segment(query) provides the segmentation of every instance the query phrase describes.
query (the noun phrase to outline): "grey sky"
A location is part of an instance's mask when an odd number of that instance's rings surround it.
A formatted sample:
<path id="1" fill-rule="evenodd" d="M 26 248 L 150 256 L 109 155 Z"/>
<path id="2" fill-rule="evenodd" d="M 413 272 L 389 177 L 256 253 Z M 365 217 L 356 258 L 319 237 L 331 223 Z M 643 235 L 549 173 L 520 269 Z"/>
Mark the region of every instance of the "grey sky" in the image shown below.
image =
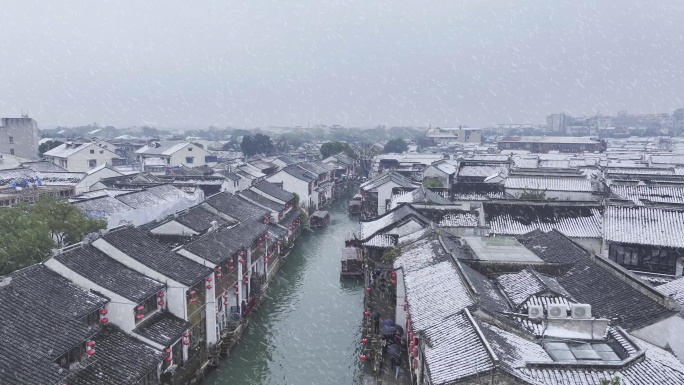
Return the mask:
<path id="1" fill-rule="evenodd" d="M 492 123 L 541 123 L 548 113 L 564 111 L 574 114 L 613 113 L 623 109 L 633 112 L 669 112 L 684 105 L 684 3 L 680 0 L 581 0 L 477 1 L 265 0 L 62 1 L 4 0 L 0 9 L 0 116 L 16 116 L 26 108 L 42 127 L 94 123 L 119 126 L 150 124 L 161 127 L 252 126 L 326 123 L 362 126 L 389 125 L 482 125 Z"/>

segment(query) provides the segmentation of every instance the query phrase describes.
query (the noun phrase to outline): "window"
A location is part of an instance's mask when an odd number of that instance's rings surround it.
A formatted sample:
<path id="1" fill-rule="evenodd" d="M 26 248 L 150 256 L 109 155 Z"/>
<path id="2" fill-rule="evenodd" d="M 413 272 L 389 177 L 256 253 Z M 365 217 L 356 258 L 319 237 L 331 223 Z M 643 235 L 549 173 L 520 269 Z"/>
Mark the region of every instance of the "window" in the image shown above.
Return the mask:
<path id="1" fill-rule="evenodd" d="M 9 136 L 9 144 L 14 144 L 14 141 L 13 136 Z"/>
<path id="2" fill-rule="evenodd" d="M 188 147 L 188 151 L 192 151 L 194 149 L 192 147 Z"/>
<path id="3" fill-rule="evenodd" d="M 145 317 L 138 319 L 138 315 L 141 314 L 145 316 L 157 310 L 157 298 L 155 294 L 138 305 L 134 309 L 134 314 L 136 323 L 143 321 Z M 138 310 L 138 306 L 143 306 L 143 310 Z"/>
<path id="4" fill-rule="evenodd" d="M 13 155 L 15 154 L 13 147 L 11 150 L 10 148 L 10 154 Z"/>
<path id="5" fill-rule="evenodd" d="M 619 352 L 613 349 L 610 342 L 606 343 L 601 342 L 593 343 L 548 342 L 550 343 L 544 343 L 544 348 L 553 360 L 557 362 L 593 361 L 608 363 L 619 363 L 622 359 Z"/>
<path id="6" fill-rule="evenodd" d="M 88 325 L 98 325 L 100 319 L 99 310 L 91 313 L 87 315 L 85 320 Z M 61 193 L 60 191 L 60 195 L 62 195 Z"/>
<path id="7" fill-rule="evenodd" d="M 94 154 L 95 152 L 94 148 L 93 150 L 92 148 L 90 151 L 90 154 Z"/>
<path id="8" fill-rule="evenodd" d="M 189 164 L 193 164 L 194 162 L 194 157 L 186 157 L 186 163 Z"/>
<path id="9" fill-rule="evenodd" d="M 93 168 L 97 166 L 97 160 L 93 159 L 89 160 L 88 161 L 88 166 L 89 168 Z"/>
<path id="10" fill-rule="evenodd" d="M 105 152 L 102 150 L 100 150 L 99 153 L 102 154 Z"/>

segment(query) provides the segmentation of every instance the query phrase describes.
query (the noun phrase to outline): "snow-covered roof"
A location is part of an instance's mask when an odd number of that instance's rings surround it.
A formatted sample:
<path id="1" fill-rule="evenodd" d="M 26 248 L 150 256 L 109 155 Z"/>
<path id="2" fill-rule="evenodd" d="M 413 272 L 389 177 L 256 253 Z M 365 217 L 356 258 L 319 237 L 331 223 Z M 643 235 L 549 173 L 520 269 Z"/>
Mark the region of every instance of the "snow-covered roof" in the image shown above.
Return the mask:
<path id="1" fill-rule="evenodd" d="M 466 164 L 461 166 L 458 175 L 460 177 L 481 177 L 485 178 L 490 176 L 508 172 L 508 164 Z"/>
<path id="2" fill-rule="evenodd" d="M 44 156 L 47 157 L 66 158 L 71 155 L 77 152 L 94 144 L 95 143 L 64 143 L 44 153 Z"/>
<path id="3" fill-rule="evenodd" d="M 663 203 L 684 204 L 684 185 L 622 185 L 614 184 L 610 186 L 611 192 L 621 198 L 630 200 L 639 205 L 643 205 L 644 204 L 643 200 L 654 202 Z"/>
<path id="4" fill-rule="evenodd" d="M 607 206 L 605 213 L 604 233 L 605 240 L 613 242 L 656 246 L 675 247 L 684 247 L 684 212 L 682 211 L 651 207 Z"/>
<path id="5" fill-rule="evenodd" d="M 428 223 L 430 221 L 410 206 L 404 205 L 400 207 L 392 210 L 379 217 L 369 221 L 360 221 L 360 238 L 365 239 L 373 235 L 383 229 L 394 224 L 397 224 L 405 218 L 411 216 L 415 218 L 419 218 L 421 222 Z"/>
<path id="6" fill-rule="evenodd" d="M 516 137 L 506 137 L 499 140 L 499 143 L 514 142 L 521 142 L 526 143 L 530 142 L 560 144 L 598 144 L 599 142 L 589 137 L 565 137 L 543 136 L 520 136 Z"/>
<path id="7" fill-rule="evenodd" d="M 361 244 L 368 247 L 387 248 L 395 247 L 397 241 L 397 237 L 389 234 L 378 234 L 365 241 Z"/>
<path id="8" fill-rule="evenodd" d="M 137 150 L 135 154 L 156 155 L 160 155 L 169 156 L 193 143 L 191 142 L 151 142 L 151 143 Z M 194 144 L 194 148 L 200 148 L 200 147 Z"/>
<path id="9" fill-rule="evenodd" d="M 458 169 L 457 168 L 457 162 L 455 162 L 447 160 L 442 160 L 432 164 L 432 166 L 443 172 L 448 175 L 450 175 L 455 174 Z"/>
<path id="10" fill-rule="evenodd" d="M 545 232 L 555 229 L 569 237 L 601 238 L 603 217 L 599 206 L 547 203 L 549 204 L 533 204 L 529 202 L 522 203 L 514 202 L 509 203 L 503 202 L 485 202 L 483 206 L 485 213 L 485 225 L 489 227 L 492 234 L 507 235 L 520 235 L 539 229 Z"/>
<path id="11" fill-rule="evenodd" d="M 446 215 L 440 220 L 439 225 L 441 227 L 474 227 L 479 226 L 479 218 L 476 214 L 468 212 L 469 213 L 451 213 Z"/>
<path id="12" fill-rule="evenodd" d="M 393 195 L 390 202 L 390 210 L 398 206 L 402 203 L 429 203 L 439 205 L 447 205 L 451 204 L 451 201 L 437 193 L 423 187 L 420 187 L 414 190 Z"/>
<path id="13" fill-rule="evenodd" d="M 360 189 L 367 191 L 371 191 L 382 185 L 386 183 L 393 182 L 399 186 L 408 188 L 413 187 L 419 186 L 414 182 L 398 173 L 393 172 L 389 172 L 378 177 L 370 180 L 360 185 Z"/>
<path id="14" fill-rule="evenodd" d="M 676 302 L 684 309 L 684 278 L 681 277 L 671 281 L 662 285 L 656 286 L 656 290 L 665 295 L 669 296 L 671 295 Z"/>
<path id="15" fill-rule="evenodd" d="M 592 192 L 592 186 L 591 181 L 585 178 L 559 178 L 537 177 L 509 177 L 504 180 L 504 187 L 510 189 L 523 189 L 536 190 L 559 191 L 586 192 Z"/>
<path id="16" fill-rule="evenodd" d="M 571 297 L 563 287 L 553 278 L 542 275 L 531 269 L 528 268 L 517 273 L 505 274 L 500 275 L 496 279 L 503 292 L 516 307 L 518 307 L 528 300 L 532 296 L 547 290 L 551 291 L 562 296 Z"/>

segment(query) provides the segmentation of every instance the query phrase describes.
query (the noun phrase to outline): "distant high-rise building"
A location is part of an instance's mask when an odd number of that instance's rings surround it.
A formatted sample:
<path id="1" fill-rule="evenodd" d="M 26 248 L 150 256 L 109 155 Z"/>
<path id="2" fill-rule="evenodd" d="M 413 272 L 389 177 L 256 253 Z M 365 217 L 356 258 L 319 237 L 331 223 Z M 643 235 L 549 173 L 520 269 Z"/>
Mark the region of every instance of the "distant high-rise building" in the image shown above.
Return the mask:
<path id="1" fill-rule="evenodd" d="M 557 114 L 552 114 L 547 117 L 547 133 L 566 133 L 566 127 L 570 124 L 572 119 L 570 116 L 563 113 Z"/>
<path id="2" fill-rule="evenodd" d="M 38 129 L 36 121 L 31 118 L 25 117 L 19 118 L 2 118 L 2 122 L 0 126 L 0 153 L 4 153 L 28 159 L 34 160 L 38 158 L 38 145 L 39 138 Z"/>

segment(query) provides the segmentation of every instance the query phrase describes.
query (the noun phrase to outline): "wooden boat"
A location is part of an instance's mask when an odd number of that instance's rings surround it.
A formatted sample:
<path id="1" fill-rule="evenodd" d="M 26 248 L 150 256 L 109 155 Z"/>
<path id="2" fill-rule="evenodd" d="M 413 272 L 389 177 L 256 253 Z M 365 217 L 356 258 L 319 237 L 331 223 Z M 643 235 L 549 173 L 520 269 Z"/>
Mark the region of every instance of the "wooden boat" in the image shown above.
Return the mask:
<path id="1" fill-rule="evenodd" d="M 363 268 L 363 259 L 362 254 L 360 249 L 353 247 L 345 247 L 342 252 L 341 261 L 341 266 L 340 275 L 343 277 L 363 277 L 364 273 Z"/>
<path id="2" fill-rule="evenodd" d="M 329 212 L 325 211 L 316 211 L 309 217 L 309 224 L 310 228 L 318 228 L 325 227 L 330 221 L 330 216 Z"/>
<path id="3" fill-rule="evenodd" d="M 362 206 L 361 201 L 362 197 L 361 194 L 356 194 L 349 203 L 348 208 L 348 213 L 351 215 L 359 215 L 361 212 L 361 208 Z"/>

